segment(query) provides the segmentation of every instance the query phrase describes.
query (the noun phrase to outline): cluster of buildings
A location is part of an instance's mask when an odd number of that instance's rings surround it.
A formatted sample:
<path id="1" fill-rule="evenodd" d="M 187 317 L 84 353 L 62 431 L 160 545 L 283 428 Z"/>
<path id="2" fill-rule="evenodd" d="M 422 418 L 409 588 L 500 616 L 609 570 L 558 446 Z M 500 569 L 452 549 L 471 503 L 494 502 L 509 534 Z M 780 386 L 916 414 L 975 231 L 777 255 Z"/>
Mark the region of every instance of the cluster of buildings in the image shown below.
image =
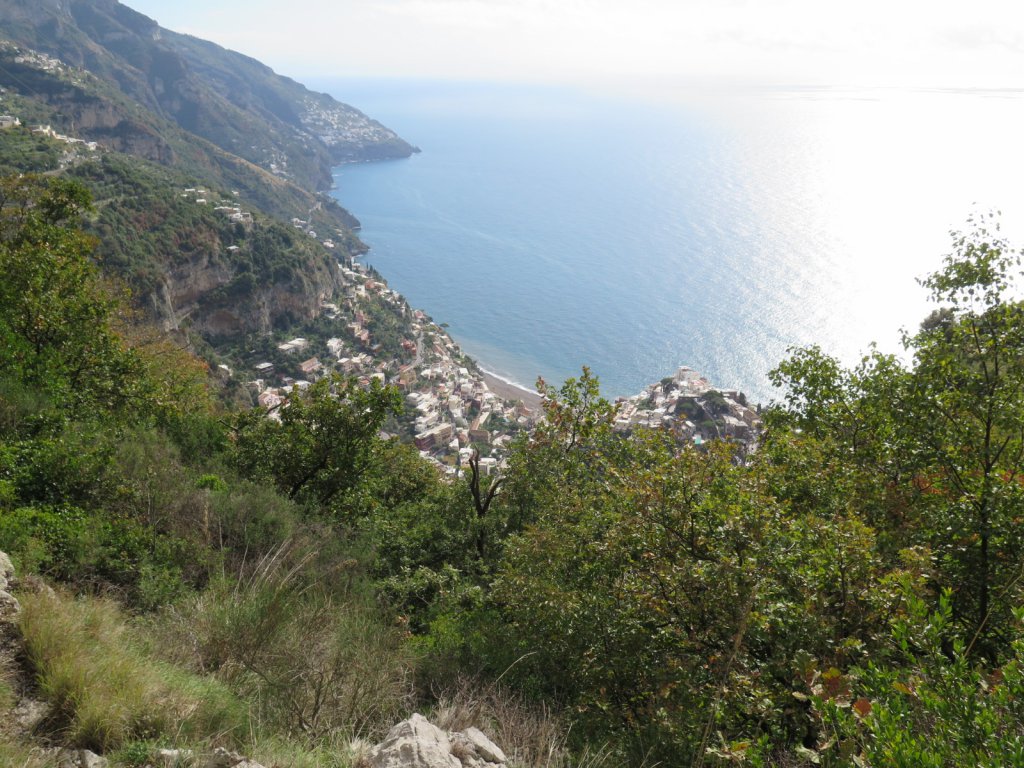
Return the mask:
<path id="1" fill-rule="evenodd" d="M 300 230 L 313 239 L 319 240 L 320 237 L 309 221 L 294 216 L 291 221 L 293 227 Z M 327 250 L 334 250 L 337 246 L 330 237 L 321 241 L 321 243 Z M 339 235 L 343 233 L 339 232 Z"/>
<path id="2" fill-rule="evenodd" d="M 280 342 L 276 348 L 280 356 L 295 357 L 301 378 L 276 376 L 272 362 L 256 364 L 257 380 L 253 382 L 260 404 L 274 419 L 291 390 L 302 390 L 322 376 L 335 372 L 356 377 L 366 387 L 374 380 L 397 387 L 404 394 L 407 434 L 423 457 L 433 462 L 442 473 L 455 477 L 465 469 L 473 453 L 479 453 L 481 472 L 490 473 L 500 469 L 516 433 L 532 428 L 539 415 L 521 402 L 506 401 L 490 390 L 484 376 L 446 332 L 420 311 L 410 309 L 404 298 L 364 266 L 356 262 L 340 266 L 344 288 L 338 304 L 324 302 L 323 313 L 337 322 L 338 335 L 319 342 L 299 337 Z M 675 374 L 647 387 L 637 396 L 616 400 L 615 428 L 625 434 L 639 428 L 672 429 L 680 441 L 700 445 L 709 440 L 727 439 L 749 451 L 755 449 L 761 421 L 756 410 L 748 406 L 742 392 L 719 389 L 691 368 L 680 367 Z M 367 302 L 380 302 L 402 317 L 407 338 L 402 340 L 399 358 L 386 359 L 380 355 L 367 315 Z"/>
<path id="3" fill-rule="evenodd" d="M 33 134 L 41 135 L 69 145 L 73 148 L 82 148 L 86 149 L 90 152 L 94 152 L 98 150 L 98 143 L 94 141 L 88 141 L 78 138 L 62 134 L 53 129 L 50 125 L 39 125 L 31 129 Z"/>
<path id="4" fill-rule="evenodd" d="M 72 149 L 81 148 L 93 152 L 97 151 L 99 147 L 97 142 L 85 140 L 60 133 L 48 125 L 38 125 L 30 129 L 33 134 L 43 136 L 69 145 Z M 19 117 L 12 115 L 0 115 L 0 129 L 8 129 L 22 126 L 21 121 Z"/>
<path id="5" fill-rule="evenodd" d="M 195 203 L 201 205 L 206 205 L 210 202 L 206 197 L 209 193 L 205 188 L 199 187 L 190 187 L 183 190 L 179 195 L 183 198 L 190 199 Z M 229 205 L 229 202 L 222 202 L 217 205 Z"/>
<path id="6" fill-rule="evenodd" d="M 11 44 L 3 46 L 15 52 L 14 63 L 28 66 L 43 71 L 51 73 L 58 73 L 64 70 L 65 66 L 61 60 L 44 53 L 35 51 L 30 49 L 24 49 Z"/>
<path id="7" fill-rule="evenodd" d="M 521 403 L 504 400 L 489 389 L 482 375 L 465 361 L 458 347 L 449 337 L 434 326 L 433 333 L 432 360 L 419 367 L 415 381 L 406 387 L 406 404 L 413 420 L 414 442 L 421 455 L 434 461 L 449 474 L 457 474 L 475 452 L 481 454 L 480 467 L 486 474 L 499 467 L 517 433 L 534 425 L 537 415 Z"/>
<path id="8" fill-rule="evenodd" d="M 327 104 L 310 95 L 306 97 L 301 121 L 305 129 L 316 136 L 327 146 L 333 146 L 346 144 L 361 145 L 368 145 L 397 138 L 393 131 L 367 117 L 357 110 L 338 104 Z"/>
<path id="9" fill-rule="evenodd" d="M 752 450 L 762 422 L 756 410 L 748 406 L 745 396 L 737 390 L 719 390 L 697 372 L 685 366 L 679 368 L 674 375 L 649 386 L 637 396 L 618 399 L 615 423 L 616 430 L 627 432 L 637 428 L 669 428 L 675 431 L 680 440 L 692 441 L 696 446 L 713 439 L 729 439 Z"/>
<path id="10" fill-rule="evenodd" d="M 251 212 L 243 210 L 239 204 L 232 200 L 220 200 L 212 203 L 214 212 L 223 216 L 232 223 L 240 224 L 247 229 L 252 227 L 254 220 Z M 190 187 L 183 190 L 179 195 L 183 198 L 188 199 L 199 205 L 208 205 L 212 202 L 207 196 L 211 194 L 207 189 L 200 187 Z M 238 246 L 229 246 L 227 250 L 234 251 L 239 250 Z M 238 196 L 238 192 L 233 189 L 232 194 Z"/>
<path id="11" fill-rule="evenodd" d="M 243 211 L 240 206 L 229 201 L 221 201 L 218 205 L 214 207 L 214 211 L 224 216 L 231 222 L 241 224 L 246 227 L 250 227 L 254 221 L 251 212 Z"/>
<path id="12" fill-rule="evenodd" d="M 444 330 L 431 321 L 422 311 L 410 309 L 404 298 L 362 265 L 356 262 L 340 266 L 344 288 L 339 303 L 324 302 L 321 306 L 324 315 L 336 321 L 337 335 L 319 343 L 299 336 L 277 344 L 278 358 L 297 358 L 288 368 L 299 371 L 301 378 L 281 375 L 272 361 L 262 361 L 255 366 L 256 378 L 251 384 L 259 404 L 275 419 L 292 390 L 303 390 L 321 377 L 333 372 L 355 377 L 366 387 L 374 380 L 395 386 L 404 394 L 406 404 L 404 422 L 417 449 L 442 472 L 453 476 L 461 471 L 475 450 L 481 454 L 480 466 L 483 473 L 496 470 L 516 433 L 533 425 L 534 414 L 522 404 L 505 401 L 490 390 L 482 374 Z M 371 301 L 401 316 L 408 336 L 401 341 L 401 355 L 396 359 L 382 358 L 366 312 Z"/>
<path id="13" fill-rule="evenodd" d="M 79 86 L 86 80 L 93 79 L 91 74 L 86 71 L 67 65 L 61 60 L 45 53 L 22 47 L 8 40 L 0 40 L 0 54 L 12 57 L 14 64 L 26 66 L 53 75 L 58 75 Z"/>

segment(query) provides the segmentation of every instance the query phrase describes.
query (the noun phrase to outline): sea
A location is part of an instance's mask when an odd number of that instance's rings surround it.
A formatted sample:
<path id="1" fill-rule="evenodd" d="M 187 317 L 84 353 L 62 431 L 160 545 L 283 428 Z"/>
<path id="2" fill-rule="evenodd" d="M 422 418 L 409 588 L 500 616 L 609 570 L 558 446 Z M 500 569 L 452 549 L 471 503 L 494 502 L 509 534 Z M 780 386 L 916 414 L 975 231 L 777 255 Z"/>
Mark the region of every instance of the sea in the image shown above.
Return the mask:
<path id="1" fill-rule="evenodd" d="M 438 321 L 485 370 L 531 389 L 539 376 L 554 386 L 590 367 L 607 397 L 635 394 L 685 364 L 723 388 L 741 389 L 756 403 L 777 400 L 768 374 L 794 347 L 816 345 L 851 366 L 872 348 L 904 355 L 901 339 L 934 308 L 918 279 L 939 268 L 951 247 L 951 231 L 970 229 L 969 219 L 997 210 L 1005 236 L 1024 246 L 1024 92 L 874 88 L 682 89 L 557 87 L 505 84 L 325 79 L 311 84 L 377 118 L 423 151 L 407 159 L 340 166 L 334 170 L 334 196 L 361 221 L 367 261 L 412 303 Z"/>

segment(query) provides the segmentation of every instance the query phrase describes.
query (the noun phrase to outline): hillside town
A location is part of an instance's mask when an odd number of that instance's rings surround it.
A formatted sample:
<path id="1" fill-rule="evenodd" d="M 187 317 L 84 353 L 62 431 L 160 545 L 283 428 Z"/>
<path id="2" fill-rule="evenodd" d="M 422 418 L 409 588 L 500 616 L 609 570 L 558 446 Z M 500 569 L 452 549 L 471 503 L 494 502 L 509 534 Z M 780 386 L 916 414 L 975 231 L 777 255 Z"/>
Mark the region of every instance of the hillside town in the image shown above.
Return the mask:
<path id="1" fill-rule="evenodd" d="M 718 390 L 708 380 L 692 369 L 682 365 L 675 374 L 649 386 L 638 395 L 617 400 L 615 428 L 623 432 L 645 427 L 653 429 L 666 428 L 674 430 L 681 440 L 691 441 L 698 446 L 711 439 L 727 439 L 749 450 L 754 448 L 761 423 L 757 410 L 748 406 L 745 394 L 736 390 Z"/>
<path id="2" fill-rule="evenodd" d="M 249 383 L 260 406 L 276 419 L 290 392 L 305 389 L 321 377 L 334 373 L 355 377 L 366 387 L 374 380 L 397 387 L 405 395 L 405 435 L 443 474 L 456 475 L 476 451 L 480 456 L 481 471 L 488 474 L 499 468 L 516 433 L 533 426 L 538 414 L 523 403 L 502 399 L 488 387 L 484 375 L 445 331 L 422 312 L 410 308 L 404 298 L 364 265 L 350 260 L 338 265 L 344 289 L 341 297 L 320 306 L 337 334 L 321 341 L 298 337 L 277 343 L 275 358 L 294 361 L 283 366 L 267 359 L 253 365 L 257 378 Z M 370 306 L 382 304 L 404 319 L 407 336 L 401 340 L 398 359 L 382 353 L 382 346 L 371 329 Z M 296 368 L 301 377 L 282 375 L 281 367 Z"/>
<path id="3" fill-rule="evenodd" d="M 410 308 L 405 299 L 367 266 L 353 260 L 338 263 L 343 289 L 341 296 L 320 306 L 335 334 L 321 341 L 297 336 L 275 344 L 276 362 L 264 359 L 253 366 L 256 377 L 249 385 L 268 417 L 277 419 L 291 391 L 304 389 L 331 372 L 354 377 L 366 387 L 374 380 L 399 388 L 405 399 L 404 436 L 445 475 L 458 476 L 476 453 L 481 472 L 489 475 L 501 470 L 514 436 L 533 427 L 540 415 L 537 405 L 503 398 L 490 388 L 486 376 L 443 329 L 421 311 Z M 757 412 L 748 406 L 742 392 L 718 389 L 692 369 L 681 367 L 674 375 L 652 385 L 637 396 L 616 400 L 615 429 L 624 432 L 645 428 L 674 430 L 679 440 L 699 446 L 711 439 L 728 439 L 748 451 L 754 448 L 760 423 Z M 372 306 L 384 306 L 403 319 L 399 356 L 388 355 L 371 327 L 370 316 Z M 282 369 L 295 370 L 296 376 L 284 374 Z"/>
<path id="4" fill-rule="evenodd" d="M 398 140 L 397 134 L 352 107 L 314 96 L 310 93 L 303 101 L 304 110 L 300 116 L 301 123 L 306 130 L 315 135 L 327 146 L 350 144 L 355 145 L 371 145 L 378 142 Z"/>

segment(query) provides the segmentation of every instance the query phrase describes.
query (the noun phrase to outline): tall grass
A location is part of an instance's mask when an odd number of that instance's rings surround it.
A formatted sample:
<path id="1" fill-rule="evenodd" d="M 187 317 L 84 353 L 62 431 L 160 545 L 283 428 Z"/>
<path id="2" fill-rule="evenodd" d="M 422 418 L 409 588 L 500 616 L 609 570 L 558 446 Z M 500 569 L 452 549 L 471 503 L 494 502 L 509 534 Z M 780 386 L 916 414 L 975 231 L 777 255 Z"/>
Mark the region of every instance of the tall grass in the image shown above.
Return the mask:
<path id="1" fill-rule="evenodd" d="M 488 734 L 509 758 L 509 765 L 515 768 L 611 768 L 621 764 L 608 746 L 587 747 L 581 752 L 573 752 L 567 743 L 568 727 L 543 704 L 530 701 L 498 683 L 457 676 L 436 694 L 436 702 L 429 713 L 431 721 L 444 730 L 457 731 L 473 726 Z"/>
<path id="2" fill-rule="evenodd" d="M 254 703 L 257 730 L 292 737 L 316 745 L 326 736 L 380 736 L 412 710 L 414 661 L 402 631 L 383 623 L 374 608 L 353 594 L 336 594 L 306 572 L 308 558 L 292 558 L 284 548 L 263 558 L 255 568 L 239 579 L 217 581 L 191 603 L 163 616 L 163 625 L 155 628 L 158 643 L 174 662 L 215 675 L 240 696 Z"/>
<path id="3" fill-rule="evenodd" d="M 194 740 L 234 743 L 247 734 L 247 708 L 219 682 L 180 670 L 146 655 L 118 607 L 108 599 L 24 594 L 19 622 L 42 690 L 64 722 L 66 743 L 99 751 L 113 750 L 134 739 L 159 739 L 169 743 Z"/>
<path id="4" fill-rule="evenodd" d="M 12 742 L 0 735 L 0 765 L 4 768 L 54 768 L 56 762 L 52 755 L 45 754 L 38 748 L 33 748 Z"/>

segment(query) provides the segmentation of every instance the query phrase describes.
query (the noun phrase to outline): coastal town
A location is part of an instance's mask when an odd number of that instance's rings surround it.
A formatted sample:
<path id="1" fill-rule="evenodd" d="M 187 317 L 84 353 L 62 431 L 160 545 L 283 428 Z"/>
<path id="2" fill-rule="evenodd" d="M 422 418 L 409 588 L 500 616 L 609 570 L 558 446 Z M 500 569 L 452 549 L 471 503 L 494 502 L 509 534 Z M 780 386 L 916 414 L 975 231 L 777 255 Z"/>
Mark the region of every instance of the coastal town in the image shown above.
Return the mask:
<path id="1" fill-rule="evenodd" d="M 376 143 L 399 140 L 397 134 L 353 108 L 309 93 L 303 103 L 304 110 L 300 115 L 302 126 L 327 146 L 332 147 L 341 145 L 370 146 Z"/>
<path id="2" fill-rule="evenodd" d="M 688 367 L 682 365 L 675 374 L 648 386 L 641 394 L 628 398 L 619 398 L 616 403 L 615 429 L 624 432 L 639 428 L 670 429 L 682 440 L 689 441 L 698 446 L 709 440 L 729 440 L 751 451 L 755 445 L 761 422 L 757 409 L 750 407 L 744 394 L 737 390 L 717 390 L 710 381 Z"/>
<path id="3" fill-rule="evenodd" d="M 266 359 L 253 365 L 257 378 L 249 384 L 260 406 L 276 419 L 290 392 L 304 390 L 321 377 L 334 373 L 355 377 L 365 387 L 374 380 L 397 387 L 405 398 L 404 434 L 398 436 L 407 438 L 444 474 L 456 475 L 474 454 L 480 455 L 480 470 L 487 475 L 499 469 L 516 434 L 533 426 L 538 415 L 539 397 L 524 391 L 519 399 L 503 398 L 491 389 L 484 374 L 442 328 L 420 311 L 410 308 L 405 299 L 365 265 L 351 260 L 338 264 L 345 293 L 333 302 L 324 302 L 320 308 L 336 334 L 320 341 L 298 337 L 279 342 L 274 351 L 277 362 Z M 401 339 L 398 358 L 387 356 L 372 330 L 371 307 L 382 304 L 404 319 L 408 337 Z M 281 369 L 296 370 L 299 376 L 284 374 Z"/>
<path id="4" fill-rule="evenodd" d="M 320 306 L 335 334 L 321 340 L 296 336 L 276 343 L 272 360 L 261 360 L 252 367 L 257 377 L 248 384 L 267 417 L 277 419 L 291 392 L 304 390 L 317 380 L 332 373 L 355 377 L 364 387 L 375 381 L 397 387 L 404 396 L 403 436 L 444 474 L 457 477 L 475 456 L 484 475 L 500 472 L 515 436 L 534 427 L 541 415 L 541 396 L 484 373 L 439 324 L 409 304 L 369 267 L 350 259 L 337 263 L 344 289 L 341 296 Z M 616 400 L 615 430 L 625 433 L 644 428 L 672 430 L 680 442 L 699 446 L 710 440 L 730 440 L 748 453 L 755 448 L 760 422 L 756 409 L 749 407 L 743 394 L 735 390 L 719 390 L 697 372 L 682 366 L 675 374 L 647 387 L 641 394 Z M 372 307 L 382 305 L 401 318 L 406 335 L 400 341 L 398 357 L 387 354 L 371 323 Z M 304 228 L 307 222 L 295 221 L 294 226 Z"/>

